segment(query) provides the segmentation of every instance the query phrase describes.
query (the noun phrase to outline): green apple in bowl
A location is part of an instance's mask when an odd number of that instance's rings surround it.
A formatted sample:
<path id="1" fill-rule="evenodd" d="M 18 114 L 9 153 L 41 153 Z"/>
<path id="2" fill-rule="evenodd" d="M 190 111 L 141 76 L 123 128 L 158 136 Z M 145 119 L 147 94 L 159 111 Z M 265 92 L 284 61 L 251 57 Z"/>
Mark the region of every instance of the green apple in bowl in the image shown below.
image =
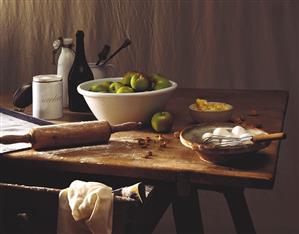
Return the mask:
<path id="1" fill-rule="evenodd" d="M 130 84 L 134 91 L 140 92 L 148 90 L 150 87 L 150 80 L 144 75 L 140 73 L 135 73 L 132 77 L 130 81 Z"/>
<path id="2" fill-rule="evenodd" d="M 122 83 L 118 82 L 112 82 L 110 86 L 109 87 L 109 92 L 112 93 L 116 93 L 118 89 L 124 86 Z"/>
<path id="3" fill-rule="evenodd" d="M 131 79 L 135 73 L 136 73 L 138 72 L 134 72 L 130 71 L 131 72 L 128 72 L 125 74 L 124 75 L 120 81 L 120 83 L 124 84 L 123 85 L 129 86 L 131 85 L 130 81 L 131 83 Z"/>
<path id="4" fill-rule="evenodd" d="M 166 132 L 170 132 L 172 128 L 173 122 L 173 117 L 171 113 L 170 112 L 162 111 L 163 112 L 159 112 L 153 115 L 151 119 L 151 125 L 153 129 L 157 132 L 166 133 Z"/>
<path id="5" fill-rule="evenodd" d="M 153 90 L 158 90 L 170 87 L 171 86 L 171 82 L 166 78 L 162 75 L 157 73 L 152 75 L 152 86 Z"/>
<path id="6" fill-rule="evenodd" d="M 123 86 L 119 88 L 116 93 L 118 94 L 121 93 L 133 93 L 134 91 L 131 87 L 125 86 Z"/>
<path id="7" fill-rule="evenodd" d="M 95 84 L 90 87 L 90 91 L 97 92 L 101 92 L 105 93 L 108 92 L 108 89 L 105 85 L 101 84 Z"/>
<path id="8" fill-rule="evenodd" d="M 109 88 L 112 83 L 111 81 L 105 81 L 101 83 L 101 85 L 107 88 L 107 93 L 109 90 Z"/>

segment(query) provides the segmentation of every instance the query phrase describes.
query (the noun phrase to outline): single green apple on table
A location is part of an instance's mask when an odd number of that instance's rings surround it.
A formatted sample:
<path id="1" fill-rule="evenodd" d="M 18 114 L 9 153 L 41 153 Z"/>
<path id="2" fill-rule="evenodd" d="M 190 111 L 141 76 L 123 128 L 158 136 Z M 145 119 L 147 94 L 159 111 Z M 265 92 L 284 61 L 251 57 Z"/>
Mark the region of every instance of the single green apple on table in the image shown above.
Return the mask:
<path id="1" fill-rule="evenodd" d="M 122 93 L 133 93 L 134 91 L 131 87 L 125 86 L 121 87 L 117 90 L 116 94 L 117 92 L 117 94 Z"/>
<path id="2" fill-rule="evenodd" d="M 112 93 L 116 93 L 118 89 L 124 86 L 122 83 L 118 82 L 113 82 L 109 87 L 109 92 Z"/>
<path id="3" fill-rule="evenodd" d="M 132 85 L 130 84 L 132 76 L 137 72 L 127 72 L 120 81 L 120 83 L 121 83 L 127 86 L 128 86 Z"/>
<path id="4" fill-rule="evenodd" d="M 108 88 L 105 86 L 101 84 L 95 84 L 90 87 L 90 91 L 97 92 L 104 92 L 104 93 L 108 92 Z"/>
<path id="5" fill-rule="evenodd" d="M 140 73 L 135 73 L 132 77 L 130 82 L 131 86 L 134 90 L 135 91 L 140 92 L 148 90 L 150 87 L 150 82 L 148 78 L 144 75 Z"/>
<path id="6" fill-rule="evenodd" d="M 157 132 L 166 133 L 166 132 L 170 132 L 172 128 L 173 122 L 173 117 L 171 113 L 170 112 L 162 111 L 163 112 L 159 112 L 153 115 L 151 119 L 151 125 L 153 129 Z"/>
<path id="7" fill-rule="evenodd" d="M 163 75 L 159 74 L 153 74 L 152 77 L 152 86 L 153 90 L 158 90 L 170 87 L 171 86 L 171 82 L 166 78 Z"/>

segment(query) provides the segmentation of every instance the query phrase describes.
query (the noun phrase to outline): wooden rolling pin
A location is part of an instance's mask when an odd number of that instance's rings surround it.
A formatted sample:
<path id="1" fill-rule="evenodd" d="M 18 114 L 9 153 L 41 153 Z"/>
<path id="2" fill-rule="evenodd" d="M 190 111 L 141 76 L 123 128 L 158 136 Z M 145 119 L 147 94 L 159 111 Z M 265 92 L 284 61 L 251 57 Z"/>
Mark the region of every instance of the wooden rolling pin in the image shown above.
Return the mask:
<path id="1" fill-rule="evenodd" d="M 31 143 L 33 149 L 37 150 L 52 149 L 64 148 L 78 146 L 93 145 L 100 144 L 108 142 L 112 133 L 120 131 L 124 131 L 133 130 L 141 126 L 141 123 L 134 122 L 130 122 L 122 124 L 116 125 L 111 125 L 106 121 L 88 121 L 84 122 L 78 122 L 36 127 L 31 130 L 28 134 L 22 135 L 5 135 L 0 137 L 0 144 L 10 144 L 22 142 Z"/>

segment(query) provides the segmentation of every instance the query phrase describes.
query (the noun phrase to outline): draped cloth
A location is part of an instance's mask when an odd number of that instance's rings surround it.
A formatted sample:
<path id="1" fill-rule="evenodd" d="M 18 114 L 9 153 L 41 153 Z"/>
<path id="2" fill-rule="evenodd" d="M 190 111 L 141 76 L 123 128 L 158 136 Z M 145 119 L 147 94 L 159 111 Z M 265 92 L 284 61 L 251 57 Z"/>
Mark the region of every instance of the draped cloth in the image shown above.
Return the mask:
<path id="1" fill-rule="evenodd" d="M 57 232 L 59 234 L 112 234 L 113 212 L 113 197 L 112 188 L 97 182 L 86 182 L 74 180 L 69 187 L 61 191 L 59 195 L 59 202 Z"/>

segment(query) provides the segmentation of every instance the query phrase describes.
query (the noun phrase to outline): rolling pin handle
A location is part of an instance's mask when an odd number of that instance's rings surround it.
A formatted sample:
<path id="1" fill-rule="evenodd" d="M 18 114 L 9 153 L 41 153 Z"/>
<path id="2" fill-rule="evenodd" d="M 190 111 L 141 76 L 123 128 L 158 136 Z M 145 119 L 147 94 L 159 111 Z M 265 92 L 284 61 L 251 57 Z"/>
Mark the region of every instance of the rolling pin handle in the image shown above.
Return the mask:
<path id="1" fill-rule="evenodd" d="M 0 137 L 0 143 L 3 144 L 11 144 L 23 142 L 27 143 L 31 143 L 32 138 L 31 135 L 32 134 L 27 134 L 23 135 L 5 135 Z"/>
<path id="2" fill-rule="evenodd" d="M 282 132 L 278 132 L 280 133 L 263 134 L 254 136 L 252 140 L 255 142 L 256 141 L 274 140 L 278 140 L 287 138 L 286 137 L 286 134 Z"/>
<path id="3" fill-rule="evenodd" d="M 111 125 L 111 131 L 112 133 L 122 131 L 128 131 L 132 130 L 139 129 L 143 126 L 143 123 L 141 122 L 129 122 L 125 123 L 116 125 Z"/>

